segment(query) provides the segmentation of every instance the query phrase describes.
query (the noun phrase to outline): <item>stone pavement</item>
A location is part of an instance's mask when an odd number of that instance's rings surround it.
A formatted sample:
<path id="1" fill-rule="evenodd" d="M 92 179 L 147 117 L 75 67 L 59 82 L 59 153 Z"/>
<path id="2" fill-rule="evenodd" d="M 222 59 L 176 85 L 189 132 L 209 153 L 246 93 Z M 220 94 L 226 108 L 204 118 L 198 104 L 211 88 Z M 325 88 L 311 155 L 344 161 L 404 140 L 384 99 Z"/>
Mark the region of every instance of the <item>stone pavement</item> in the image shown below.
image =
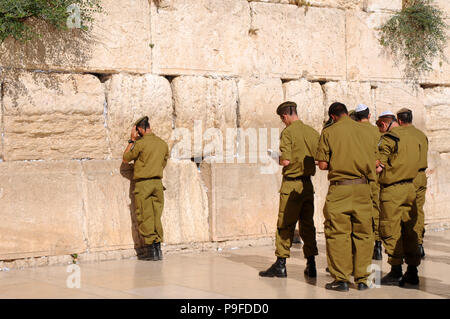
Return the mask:
<path id="1" fill-rule="evenodd" d="M 326 265 L 325 246 L 323 234 L 318 234 L 319 251 L 320 255 L 317 259 L 318 275 L 316 282 L 308 282 L 303 275 L 305 261 L 301 254 L 301 245 L 293 245 L 293 257 L 288 261 L 288 278 L 283 279 L 273 278 L 259 278 L 258 272 L 268 267 L 274 261 L 273 248 L 269 246 L 225 250 L 214 252 L 192 252 L 167 255 L 164 261 L 157 262 L 141 261 L 134 259 L 79 264 L 80 268 L 81 287 L 69 289 L 66 282 L 69 275 L 66 265 L 13 270 L 0 272 L 0 298 L 193 298 L 226 298 L 383 298 L 450 298 L 450 231 L 427 232 L 425 239 L 426 257 L 420 267 L 421 284 L 417 289 L 394 287 L 384 287 L 361 292 L 353 288 L 347 293 L 331 292 L 324 289 L 324 285 L 332 279 L 325 271 Z M 385 254 L 383 261 L 378 263 L 386 273 L 389 269 Z"/>

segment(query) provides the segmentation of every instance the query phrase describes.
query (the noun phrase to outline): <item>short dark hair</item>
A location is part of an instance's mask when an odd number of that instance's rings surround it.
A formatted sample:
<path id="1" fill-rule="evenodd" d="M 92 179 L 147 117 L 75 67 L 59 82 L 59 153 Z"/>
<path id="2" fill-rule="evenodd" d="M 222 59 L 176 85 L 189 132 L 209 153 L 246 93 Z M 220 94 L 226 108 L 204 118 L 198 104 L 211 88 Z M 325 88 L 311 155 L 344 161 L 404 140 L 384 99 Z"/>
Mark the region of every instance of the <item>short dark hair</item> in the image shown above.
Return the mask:
<path id="1" fill-rule="evenodd" d="M 358 121 L 362 120 L 363 119 L 368 119 L 369 114 L 370 112 L 369 113 L 369 108 L 368 108 L 364 110 L 359 112 L 355 112 L 355 116 Z"/>
<path id="2" fill-rule="evenodd" d="M 136 128 L 140 127 L 141 128 L 144 130 L 146 130 L 150 128 L 149 119 L 150 118 L 146 117 L 144 119 L 139 122 L 136 126 Z"/>
<path id="3" fill-rule="evenodd" d="M 336 103 L 331 104 L 328 111 L 328 115 L 330 116 L 332 115 L 339 116 L 343 114 L 347 114 L 348 116 L 348 111 L 346 106 L 342 103 L 338 102 L 334 102 Z"/>
<path id="4" fill-rule="evenodd" d="M 413 117 L 412 111 L 405 111 L 407 112 L 398 113 L 397 116 L 398 120 L 404 123 L 412 123 Z"/>

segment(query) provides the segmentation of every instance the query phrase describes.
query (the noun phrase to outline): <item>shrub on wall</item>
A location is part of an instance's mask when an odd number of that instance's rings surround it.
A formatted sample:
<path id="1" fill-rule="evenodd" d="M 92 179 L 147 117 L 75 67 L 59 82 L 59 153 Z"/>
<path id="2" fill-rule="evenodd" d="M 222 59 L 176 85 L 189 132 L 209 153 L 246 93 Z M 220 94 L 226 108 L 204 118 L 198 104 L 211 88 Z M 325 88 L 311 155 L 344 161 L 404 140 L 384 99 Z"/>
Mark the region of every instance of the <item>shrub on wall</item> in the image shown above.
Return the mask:
<path id="1" fill-rule="evenodd" d="M 431 70 L 433 61 L 438 56 L 445 60 L 444 51 L 447 41 L 446 31 L 448 26 L 445 22 L 445 15 L 442 10 L 433 5 L 434 0 L 404 0 L 404 5 L 402 10 L 394 15 L 382 26 L 381 31 L 380 43 L 392 53 L 396 61 L 405 65 L 404 70 L 404 75 L 407 80 L 418 83 L 420 77 Z"/>
<path id="2" fill-rule="evenodd" d="M 71 28 L 80 28 L 86 31 L 93 20 L 93 13 L 103 11 L 99 0 L 0 0 L 0 43 L 10 37 L 23 42 L 30 40 L 35 37 L 40 37 L 38 31 L 34 30 L 30 21 L 34 18 L 42 20 L 61 30 L 65 30 Z"/>

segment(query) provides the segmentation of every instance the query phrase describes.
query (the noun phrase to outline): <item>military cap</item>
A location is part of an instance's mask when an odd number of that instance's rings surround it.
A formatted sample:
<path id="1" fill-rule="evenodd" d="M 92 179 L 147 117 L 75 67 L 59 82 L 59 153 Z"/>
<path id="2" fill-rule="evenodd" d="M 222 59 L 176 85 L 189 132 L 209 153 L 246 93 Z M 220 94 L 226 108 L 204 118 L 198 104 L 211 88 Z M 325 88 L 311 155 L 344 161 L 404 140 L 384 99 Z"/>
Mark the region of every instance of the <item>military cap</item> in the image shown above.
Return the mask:
<path id="1" fill-rule="evenodd" d="M 397 115 L 403 113 L 412 113 L 412 110 L 411 110 L 407 108 L 404 108 L 400 109 L 397 113 Z"/>
<path id="2" fill-rule="evenodd" d="M 295 111 L 297 109 L 297 105 L 296 103 L 291 101 L 287 101 L 279 105 L 276 112 L 279 115 L 281 115 L 284 109 L 289 108 L 294 108 Z"/>
<path id="3" fill-rule="evenodd" d="M 144 120 L 147 120 L 148 122 L 148 116 L 144 116 L 140 118 L 133 124 L 136 126 L 138 126 L 140 123 L 141 122 Z"/>
<path id="4" fill-rule="evenodd" d="M 367 108 L 368 110 L 368 106 L 367 106 L 363 104 L 360 104 L 356 107 L 355 112 L 361 112 L 366 110 Z"/>

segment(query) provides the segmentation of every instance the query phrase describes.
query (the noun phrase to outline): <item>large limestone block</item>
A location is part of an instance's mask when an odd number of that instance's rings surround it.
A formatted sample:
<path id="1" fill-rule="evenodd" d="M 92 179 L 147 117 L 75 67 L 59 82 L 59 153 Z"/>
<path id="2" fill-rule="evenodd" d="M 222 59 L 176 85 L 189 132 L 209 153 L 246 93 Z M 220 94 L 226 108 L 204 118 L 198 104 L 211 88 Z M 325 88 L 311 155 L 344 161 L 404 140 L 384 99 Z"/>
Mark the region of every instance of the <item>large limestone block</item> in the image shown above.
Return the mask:
<path id="1" fill-rule="evenodd" d="M 328 115 L 328 110 L 330 105 L 335 102 L 340 102 L 346 105 L 348 110 L 355 109 L 358 104 L 364 104 L 368 106 L 372 114 L 375 112 L 374 107 L 374 103 L 373 98 L 371 92 L 371 87 L 370 83 L 354 82 L 343 81 L 339 82 L 329 82 L 323 85 L 323 87 L 325 94 L 325 111 Z"/>
<path id="2" fill-rule="evenodd" d="M 390 83 L 378 83 L 375 92 L 376 118 L 383 112 L 388 110 L 394 112 L 395 115 L 398 110 L 404 107 L 411 109 L 413 112 L 413 121 L 415 126 L 422 130 L 425 130 L 425 125 L 426 113 L 424 103 L 424 96 L 422 88 L 417 88 L 415 89 L 410 85 L 399 82 L 394 82 Z"/>
<path id="3" fill-rule="evenodd" d="M 194 76 L 181 76 L 174 79 L 172 83 L 173 96 L 175 115 L 175 133 L 172 139 L 176 141 L 174 153 L 176 158 L 207 157 L 210 155 L 225 156 L 224 148 L 226 145 L 226 139 L 227 129 L 235 129 L 237 126 L 237 103 L 238 99 L 237 86 L 235 80 L 225 80 Z"/>
<path id="4" fill-rule="evenodd" d="M 283 84 L 285 100 L 294 101 L 297 105 L 297 109 L 300 119 L 305 123 L 311 126 L 320 132 L 323 126 L 325 110 L 324 107 L 324 96 L 321 85 L 318 82 L 312 83 L 304 79 L 296 81 L 290 81 Z"/>
<path id="5" fill-rule="evenodd" d="M 402 0 L 364 0 L 364 11 L 368 12 L 385 11 L 398 11 L 402 9 Z"/>
<path id="6" fill-rule="evenodd" d="M 367 13 L 360 11 L 348 11 L 346 14 L 346 28 L 347 58 L 347 80 L 385 80 L 400 79 L 402 76 L 402 67 L 396 66 L 390 54 L 379 44 L 379 29 L 383 23 L 387 21 L 391 15 L 387 13 Z"/>
<path id="7" fill-rule="evenodd" d="M 427 171 L 427 187 L 426 200 L 424 209 L 425 213 L 425 220 L 426 224 L 445 222 L 449 222 L 448 205 L 450 201 L 450 192 L 448 192 L 450 176 L 450 156 L 441 154 L 440 156 L 437 152 L 432 152 L 428 158 L 429 167 Z"/>
<path id="8" fill-rule="evenodd" d="M 220 241 L 230 239 L 238 239 L 251 237 L 268 236 L 272 237 L 275 233 L 279 204 L 279 190 L 281 183 L 281 175 L 279 170 L 273 174 L 261 174 L 261 166 L 250 164 L 202 164 L 201 169 L 206 176 L 205 180 L 208 191 L 211 231 L 212 241 Z"/>
<path id="9" fill-rule="evenodd" d="M 160 76 L 148 74 L 140 76 L 138 75 L 116 74 L 106 83 L 107 107 L 107 123 L 110 141 L 112 156 L 115 158 L 121 158 L 131 133 L 131 129 L 136 120 L 145 115 L 149 116 L 151 127 L 154 133 L 168 143 L 172 133 L 173 118 L 172 91 L 169 81 L 165 78 Z"/>
<path id="10" fill-rule="evenodd" d="M 260 2 L 286 4 L 291 4 L 301 6 L 327 7 L 349 9 L 362 8 L 364 0 L 306 0 L 308 1 L 300 0 L 247 0 L 250 2 Z"/>
<path id="11" fill-rule="evenodd" d="M 108 154 L 105 120 L 103 115 L 105 99 L 104 91 L 100 82 L 95 76 L 74 74 L 75 75 L 22 72 L 7 78 L 4 84 L 3 114 L 4 130 L 4 160 L 19 160 L 93 158 L 105 158 Z"/>
<path id="12" fill-rule="evenodd" d="M 426 128 L 428 132 L 428 136 L 430 143 L 430 149 L 439 152 L 450 152 L 450 130 L 448 124 L 450 120 L 450 87 L 438 87 L 436 88 L 426 89 L 424 90 L 426 114 Z"/>
<path id="13" fill-rule="evenodd" d="M 83 226 L 85 209 L 82 198 L 81 169 L 80 163 L 76 161 L 45 163 L 47 162 L 20 163 L 8 162 L 0 163 L 0 202 L 2 222 L 0 224 L 0 260 L 5 260 L 21 258 L 79 253 L 86 250 L 86 245 Z"/>
<path id="14" fill-rule="evenodd" d="M 326 197 L 328 192 L 329 184 L 327 176 L 328 172 L 326 171 L 320 171 L 318 168 L 315 176 L 312 177 L 315 195 L 314 193 L 314 221 L 317 232 L 324 232 L 324 224 L 325 220 L 323 210 L 325 203 Z"/>
<path id="15" fill-rule="evenodd" d="M 132 177 L 132 169 L 129 165 L 123 164 L 119 160 L 115 161 L 95 160 L 97 161 L 86 161 L 81 163 L 82 169 L 82 192 L 76 196 L 83 199 L 84 207 L 86 216 L 87 234 L 86 234 L 90 252 L 126 249 L 138 247 L 142 244 L 137 228 L 137 224 L 134 212 L 134 201 Z"/>
<path id="16" fill-rule="evenodd" d="M 268 148 L 278 151 L 278 144 L 274 144 L 274 141 L 278 143 L 280 134 L 284 126 L 276 112 L 277 106 L 284 101 L 284 94 L 281 80 L 273 78 L 241 78 L 238 83 L 239 97 L 239 125 L 242 131 L 237 137 L 237 152 L 242 159 L 245 155 L 245 162 L 257 163 L 256 159 L 262 155 L 266 154 Z M 266 139 L 262 134 L 266 134 Z M 250 159 L 255 157 L 255 161 Z"/>
<path id="17" fill-rule="evenodd" d="M 152 26 L 152 41 L 154 45 L 153 54 L 153 72 L 161 74 L 197 74 L 201 75 L 210 74 L 219 74 L 226 75 L 237 74 L 239 63 L 247 46 L 248 33 L 250 26 L 250 18 L 248 1 L 242 0 L 226 0 L 222 1 L 210 0 L 172 0 L 169 4 L 165 4 L 159 8 L 153 7 L 151 16 Z"/>
<path id="18" fill-rule="evenodd" d="M 30 42 L 24 45 L 9 38 L 0 48 L 0 65 L 5 66 L 29 69 L 73 71 L 78 72 L 114 72 L 121 71 L 141 73 L 151 72 L 151 60 L 150 8 L 148 0 L 103 0 L 102 4 L 105 10 L 104 14 L 95 14 L 93 27 L 88 33 L 75 29 L 67 31 L 57 31 L 52 27 L 38 21 L 31 22 L 44 33 L 42 38 Z"/>
<path id="19" fill-rule="evenodd" d="M 295 6 L 256 2 L 250 4 L 252 16 L 251 37 L 254 52 L 249 51 L 251 55 L 247 57 L 249 66 L 247 71 L 255 75 L 288 78 L 297 78 L 301 76 L 317 79 L 345 79 L 345 14 L 343 10 L 311 7 L 307 9 Z"/>
<path id="20" fill-rule="evenodd" d="M 204 186 L 199 172 L 196 165 L 190 161 L 169 161 L 165 171 L 165 176 L 163 183 L 166 188 L 165 195 L 165 205 L 162 218 L 164 232 L 165 242 L 169 244 L 175 244 L 210 241 L 209 214 L 207 191 Z"/>
<path id="21" fill-rule="evenodd" d="M 436 57 L 433 62 L 432 66 L 433 70 L 425 75 L 423 79 L 420 80 L 421 83 L 428 84 L 444 84 L 448 86 L 450 83 L 450 62 L 448 59 L 450 56 L 450 42 L 448 41 L 445 49 L 444 50 L 444 56 L 447 60 L 443 59 L 440 57 Z M 446 19 L 446 23 L 450 26 L 450 0 L 447 4 L 447 14 L 448 18 Z M 450 39 L 450 27 L 447 30 L 447 39 Z"/>

